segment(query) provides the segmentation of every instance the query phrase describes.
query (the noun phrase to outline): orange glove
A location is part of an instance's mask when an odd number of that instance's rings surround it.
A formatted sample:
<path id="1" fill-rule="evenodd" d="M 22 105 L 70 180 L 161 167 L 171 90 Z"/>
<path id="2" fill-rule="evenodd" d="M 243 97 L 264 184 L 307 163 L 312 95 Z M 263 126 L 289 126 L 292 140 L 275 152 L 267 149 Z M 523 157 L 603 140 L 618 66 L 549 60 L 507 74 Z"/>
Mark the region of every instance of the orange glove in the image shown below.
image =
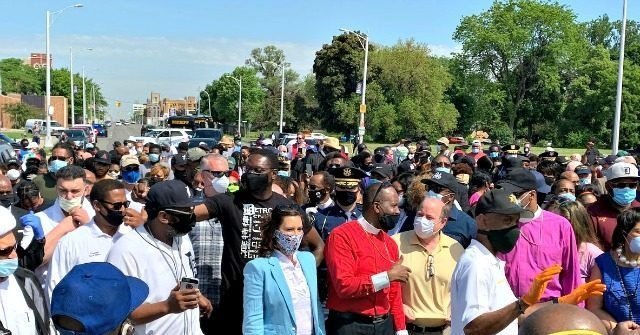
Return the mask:
<path id="1" fill-rule="evenodd" d="M 531 287 L 528 293 L 523 296 L 522 299 L 527 305 L 531 306 L 538 302 L 543 295 L 546 289 L 548 282 L 561 272 L 562 268 L 559 264 L 556 264 L 551 266 L 544 270 L 535 277 Z"/>
<path id="2" fill-rule="evenodd" d="M 606 286 L 602 284 L 600 279 L 597 279 L 579 286 L 567 295 L 558 298 L 558 303 L 563 303 L 576 305 L 582 302 L 591 297 L 598 296 L 602 296 L 604 291 L 606 290 Z"/>

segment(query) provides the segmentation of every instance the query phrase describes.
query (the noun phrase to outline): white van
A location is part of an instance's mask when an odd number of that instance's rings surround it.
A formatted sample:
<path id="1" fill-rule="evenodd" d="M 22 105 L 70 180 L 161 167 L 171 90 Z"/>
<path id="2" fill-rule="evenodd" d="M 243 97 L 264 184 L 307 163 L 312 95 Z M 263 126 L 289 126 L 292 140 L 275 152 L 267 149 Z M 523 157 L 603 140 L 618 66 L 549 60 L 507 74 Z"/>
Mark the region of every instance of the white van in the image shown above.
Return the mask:
<path id="1" fill-rule="evenodd" d="M 32 134 L 32 130 L 35 123 L 39 121 L 41 125 L 41 136 L 46 135 L 46 120 L 42 119 L 28 119 L 25 123 L 25 132 L 28 134 Z M 58 137 L 62 132 L 65 128 L 60 124 L 57 121 L 51 120 L 51 132 L 52 136 Z"/>

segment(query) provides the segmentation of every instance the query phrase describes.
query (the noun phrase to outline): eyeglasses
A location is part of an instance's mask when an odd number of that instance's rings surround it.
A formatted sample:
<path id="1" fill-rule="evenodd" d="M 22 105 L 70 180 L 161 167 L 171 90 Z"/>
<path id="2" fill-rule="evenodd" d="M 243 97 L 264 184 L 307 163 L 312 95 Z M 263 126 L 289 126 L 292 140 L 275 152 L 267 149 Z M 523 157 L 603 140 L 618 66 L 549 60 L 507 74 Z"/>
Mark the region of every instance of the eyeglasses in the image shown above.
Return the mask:
<path id="1" fill-rule="evenodd" d="M 206 170 L 202 170 L 203 173 L 207 173 L 212 175 L 212 176 L 216 178 L 220 178 L 224 176 L 228 176 L 229 171 L 216 171 Z"/>
<path id="2" fill-rule="evenodd" d="M 68 160 L 70 158 L 63 156 L 51 156 L 51 161 L 55 160 L 64 161 Z"/>
<path id="3" fill-rule="evenodd" d="M 0 257 L 9 257 L 16 248 L 17 247 L 17 243 L 12 246 L 2 249 L 0 249 Z"/>
<path id="4" fill-rule="evenodd" d="M 434 267 L 433 263 L 434 259 L 433 255 L 429 254 L 427 258 L 427 279 L 429 279 L 435 275 Z"/>
<path id="5" fill-rule="evenodd" d="M 302 137 L 297 137 L 297 140 L 301 140 L 305 138 Z"/>
<path id="6" fill-rule="evenodd" d="M 101 203 L 105 203 L 110 205 L 112 206 L 114 210 L 118 211 L 122 209 L 123 205 L 126 208 L 128 208 L 130 204 L 130 201 L 119 202 L 111 203 L 113 202 L 104 201 L 100 201 Z"/>
<path id="7" fill-rule="evenodd" d="M 390 187 L 392 187 L 392 184 L 388 181 L 383 181 L 376 191 L 371 201 L 372 203 L 375 202 L 381 190 Z"/>
<path id="8" fill-rule="evenodd" d="M 123 166 L 122 171 L 130 172 L 133 171 L 139 171 L 139 166 L 135 165 L 129 165 L 124 167 Z"/>
<path id="9" fill-rule="evenodd" d="M 617 183 L 611 183 L 612 187 L 615 188 L 628 188 L 635 189 L 638 187 L 638 183 L 636 182 L 619 182 Z"/>

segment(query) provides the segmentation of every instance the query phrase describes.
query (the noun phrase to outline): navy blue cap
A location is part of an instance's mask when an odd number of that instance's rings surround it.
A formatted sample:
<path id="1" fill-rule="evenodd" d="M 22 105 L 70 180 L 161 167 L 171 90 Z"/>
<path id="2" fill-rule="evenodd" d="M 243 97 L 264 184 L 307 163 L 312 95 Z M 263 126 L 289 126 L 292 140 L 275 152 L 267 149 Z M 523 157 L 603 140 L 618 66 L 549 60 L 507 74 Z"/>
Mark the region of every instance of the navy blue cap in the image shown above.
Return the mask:
<path id="1" fill-rule="evenodd" d="M 55 323 L 57 316 L 64 316 L 78 321 L 84 328 L 83 334 L 107 334 L 124 322 L 128 315 L 144 302 L 149 293 L 149 287 L 145 282 L 137 278 L 125 275 L 117 268 L 108 262 L 96 262 L 77 265 L 69 272 L 63 278 L 53 290 L 51 304 L 51 316 Z M 56 328 L 63 334 L 80 334 L 61 328 L 56 323 Z"/>
<path id="2" fill-rule="evenodd" d="M 147 196 L 146 207 L 159 209 L 172 208 L 186 208 L 194 206 L 193 194 L 189 186 L 178 180 L 169 180 L 167 181 L 159 182 L 153 185 L 150 189 Z"/>

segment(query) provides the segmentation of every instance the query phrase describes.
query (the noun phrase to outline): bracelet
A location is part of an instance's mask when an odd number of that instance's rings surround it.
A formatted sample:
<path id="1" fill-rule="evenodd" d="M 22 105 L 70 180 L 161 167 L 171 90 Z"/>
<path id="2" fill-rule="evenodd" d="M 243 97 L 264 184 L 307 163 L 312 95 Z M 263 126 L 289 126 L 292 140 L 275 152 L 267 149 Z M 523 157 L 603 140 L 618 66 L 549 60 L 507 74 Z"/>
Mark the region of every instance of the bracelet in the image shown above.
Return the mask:
<path id="1" fill-rule="evenodd" d="M 558 304 L 559 302 L 559 298 L 557 297 L 552 297 L 552 303 L 554 304 Z"/>
<path id="2" fill-rule="evenodd" d="M 526 309 L 529 307 L 521 298 L 516 301 L 518 309 L 520 314 L 524 314 Z"/>

